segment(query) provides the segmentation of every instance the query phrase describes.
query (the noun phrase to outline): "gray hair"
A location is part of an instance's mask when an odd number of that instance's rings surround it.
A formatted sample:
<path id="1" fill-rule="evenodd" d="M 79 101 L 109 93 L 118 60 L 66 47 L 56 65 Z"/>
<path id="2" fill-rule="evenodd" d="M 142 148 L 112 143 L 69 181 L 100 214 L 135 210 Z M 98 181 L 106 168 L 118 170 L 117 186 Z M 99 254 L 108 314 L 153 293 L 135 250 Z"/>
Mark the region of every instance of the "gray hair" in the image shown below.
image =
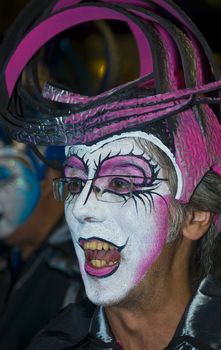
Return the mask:
<path id="1" fill-rule="evenodd" d="M 179 240 L 182 227 L 184 223 L 187 213 L 192 210 L 210 211 L 217 222 L 221 217 L 221 176 L 210 170 L 202 179 L 194 191 L 188 204 L 181 204 L 174 198 L 169 209 L 170 221 L 170 228 L 168 236 L 168 242 Z M 197 285 L 208 273 L 212 273 L 215 277 L 221 274 L 221 244 L 220 229 L 213 218 L 213 220 L 206 234 L 200 239 L 193 242 L 193 251 L 190 265 L 194 284 Z M 143 139 L 136 139 L 136 142 L 140 148 L 149 153 L 159 164 L 168 178 L 170 191 L 175 196 L 177 184 L 177 179 L 174 167 L 170 159 L 166 156 L 164 152 L 155 145 Z"/>

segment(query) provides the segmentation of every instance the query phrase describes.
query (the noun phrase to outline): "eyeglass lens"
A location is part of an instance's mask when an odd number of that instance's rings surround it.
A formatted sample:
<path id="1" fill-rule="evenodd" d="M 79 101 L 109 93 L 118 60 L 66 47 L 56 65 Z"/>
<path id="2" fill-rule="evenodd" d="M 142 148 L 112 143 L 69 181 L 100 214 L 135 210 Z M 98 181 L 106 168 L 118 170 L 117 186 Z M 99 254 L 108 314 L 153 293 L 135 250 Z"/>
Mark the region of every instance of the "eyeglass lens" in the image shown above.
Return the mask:
<path id="1" fill-rule="evenodd" d="M 133 189 L 143 182 L 143 178 L 135 178 L 129 176 L 117 175 L 110 175 L 106 176 L 100 177 L 94 179 L 66 178 L 54 179 L 53 184 L 55 199 L 60 200 L 65 200 L 68 195 L 73 196 L 80 194 L 84 187 L 87 181 L 92 181 L 92 188 L 98 200 L 110 202 L 121 202 L 125 201 L 125 198 L 131 196 Z"/>

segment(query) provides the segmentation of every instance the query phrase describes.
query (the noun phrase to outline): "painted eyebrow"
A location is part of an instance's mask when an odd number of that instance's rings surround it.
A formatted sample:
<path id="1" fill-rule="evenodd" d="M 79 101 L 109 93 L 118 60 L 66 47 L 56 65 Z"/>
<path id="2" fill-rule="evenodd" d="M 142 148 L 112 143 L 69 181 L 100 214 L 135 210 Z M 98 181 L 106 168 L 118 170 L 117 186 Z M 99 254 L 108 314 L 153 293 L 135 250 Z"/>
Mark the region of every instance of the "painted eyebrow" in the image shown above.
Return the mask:
<path id="1" fill-rule="evenodd" d="M 121 155 L 121 149 L 115 154 L 110 154 L 113 152 L 111 151 L 103 158 L 101 153 L 100 156 L 97 163 L 96 162 L 96 167 L 99 168 L 104 163 L 108 160 L 118 157 L 129 157 L 143 159 L 146 163 L 151 164 L 149 163 L 153 160 L 152 159 L 150 156 L 149 159 L 148 159 L 144 157 L 145 151 L 138 155 L 134 153 L 134 146 L 133 146 L 130 152 L 126 154 Z"/>
<path id="2" fill-rule="evenodd" d="M 128 168 L 128 170 L 131 166 L 131 169 L 138 170 L 145 176 L 149 175 L 152 176 L 153 167 L 150 162 L 151 161 L 146 159 L 146 158 L 133 155 L 129 154 L 131 155 L 117 155 L 110 158 L 106 159 L 100 164 L 99 165 L 97 171 L 98 175 L 103 172 L 105 172 L 109 169 L 111 168 L 115 170 L 118 169 Z"/>
<path id="3" fill-rule="evenodd" d="M 88 166 L 87 162 L 84 162 L 84 158 L 82 158 L 82 159 L 75 155 L 72 155 L 66 160 L 64 164 L 64 168 L 68 167 L 71 168 L 76 168 L 82 170 L 86 172 L 88 172 Z"/>

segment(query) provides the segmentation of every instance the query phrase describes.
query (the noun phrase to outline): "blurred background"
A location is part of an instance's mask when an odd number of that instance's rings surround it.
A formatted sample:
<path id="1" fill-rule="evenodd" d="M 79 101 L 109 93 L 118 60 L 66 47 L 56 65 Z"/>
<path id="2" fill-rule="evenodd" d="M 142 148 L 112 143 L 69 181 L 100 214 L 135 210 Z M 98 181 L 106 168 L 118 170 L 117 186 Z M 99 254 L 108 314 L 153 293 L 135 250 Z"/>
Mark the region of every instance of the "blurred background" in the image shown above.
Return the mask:
<path id="1" fill-rule="evenodd" d="M 195 1 L 191 0 L 175 0 L 176 3 L 187 12 L 190 16 L 198 25 L 201 30 L 209 41 L 216 52 L 221 51 L 220 46 L 221 46 L 219 33 L 221 32 L 221 0 L 199 0 Z M 0 31 L 1 37 L 7 29 L 10 24 L 25 4 L 28 3 L 28 0 L 1 0 L 0 13 Z"/>
<path id="2" fill-rule="evenodd" d="M 183 8 L 195 21 L 201 29 L 205 36 L 210 42 L 213 47 L 216 51 L 220 51 L 220 38 L 217 32 L 220 33 L 221 27 L 221 0 L 199 0 L 195 1 L 191 0 L 175 0 L 175 2 Z M 1 0 L 0 13 L 0 30 L 1 36 L 5 32 L 10 24 L 25 4 L 28 3 L 28 0 Z"/>
<path id="3" fill-rule="evenodd" d="M 43 81 L 47 80 L 51 82 L 60 82 L 76 92 L 87 95 L 95 95 L 114 86 L 137 78 L 139 74 L 139 61 L 135 43 L 131 35 L 128 35 L 128 29 L 126 25 L 118 21 L 117 23 L 98 21 L 84 25 L 78 26 L 59 35 L 56 39 L 51 40 L 40 53 L 42 60 L 42 64 L 39 68 L 39 78 Z M 193 20 L 198 26 L 210 45 L 221 68 L 221 44 L 220 40 L 221 26 L 221 0 L 174 0 Z M 4 34 L 20 10 L 24 7 L 28 0 L 1 0 L 0 13 L 0 38 L 3 38 Z M 131 52 L 125 61 L 125 52 Z M 53 57 L 53 64 L 50 62 Z"/>

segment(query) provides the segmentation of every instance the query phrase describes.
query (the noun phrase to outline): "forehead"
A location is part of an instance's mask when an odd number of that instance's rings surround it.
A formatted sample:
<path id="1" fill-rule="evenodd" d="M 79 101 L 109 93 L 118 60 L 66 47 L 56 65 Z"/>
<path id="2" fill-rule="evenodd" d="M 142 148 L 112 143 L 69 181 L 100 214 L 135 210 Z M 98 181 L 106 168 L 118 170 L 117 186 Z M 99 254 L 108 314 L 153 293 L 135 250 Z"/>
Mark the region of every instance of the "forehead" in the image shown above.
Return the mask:
<path id="1" fill-rule="evenodd" d="M 176 173 L 177 179 L 177 189 L 175 197 L 177 199 L 179 199 L 182 193 L 183 184 L 183 180 L 181 171 L 179 166 L 176 162 L 175 156 L 171 152 L 161 140 L 154 135 L 145 133 L 141 131 L 136 131 L 134 132 L 124 133 L 120 135 L 115 135 L 111 137 L 106 140 L 101 141 L 91 146 L 81 145 L 70 146 L 66 146 L 65 151 L 66 157 L 68 158 L 72 155 L 76 155 L 80 158 L 84 158 L 90 165 L 90 161 L 95 160 L 100 158 L 97 157 L 105 158 L 111 157 L 119 155 L 128 155 L 132 153 L 134 155 L 141 155 L 148 159 L 152 158 L 153 154 L 149 154 L 148 150 L 143 150 L 136 144 L 135 139 L 139 138 L 147 141 L 155 145 L 162 150 L 166 157 L 168 157 L 172 163 Z"/>
<path id="2" fill-rule="evenodd" d="M 127 155 L 131 154 L 139 156 L 142 155 L 148 159 L 148 152 L 143 153 L 145 151 L 138 146 L 133 138 L 124 138 L 116 140 L 107 142 L 102 144 L 98 144 L 91 146 L 80 145 L 76 146 L 70 147 L 67 154 L 67 158 L 73 155 L 77 155 L 80 158 L 84 158 L 85 161 L 88 161 L 100 158 L 100 157 L 105 158 L 121 155 Z"/>

